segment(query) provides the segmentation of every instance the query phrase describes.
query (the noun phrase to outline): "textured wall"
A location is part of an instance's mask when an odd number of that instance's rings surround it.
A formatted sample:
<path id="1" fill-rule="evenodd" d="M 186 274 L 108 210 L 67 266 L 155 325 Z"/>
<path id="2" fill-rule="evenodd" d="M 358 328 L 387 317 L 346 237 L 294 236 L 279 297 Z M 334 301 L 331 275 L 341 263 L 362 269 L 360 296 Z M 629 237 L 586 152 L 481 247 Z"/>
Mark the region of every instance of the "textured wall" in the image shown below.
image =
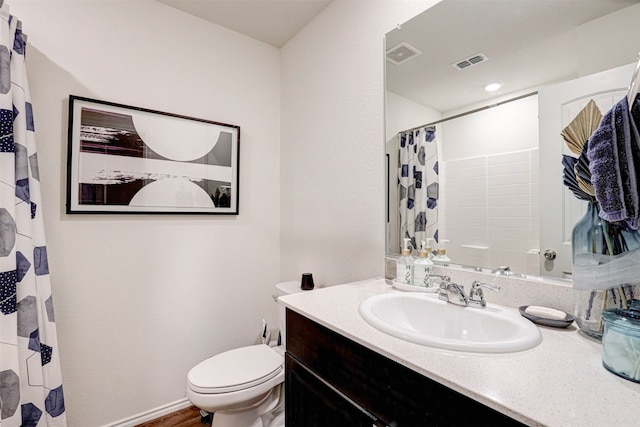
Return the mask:
<path id="1" fill-rule="evenodd" d="M 313 272 L 316 282 L 330 285 L 383 274 L 384 241 L 384 59 L 383 40 L 385 33 L 436 3 L 438 1 L 335 1 L 301 31 L 282 50 L 281 225 L 281 277 L 296 278 L 304 271 Z"/>

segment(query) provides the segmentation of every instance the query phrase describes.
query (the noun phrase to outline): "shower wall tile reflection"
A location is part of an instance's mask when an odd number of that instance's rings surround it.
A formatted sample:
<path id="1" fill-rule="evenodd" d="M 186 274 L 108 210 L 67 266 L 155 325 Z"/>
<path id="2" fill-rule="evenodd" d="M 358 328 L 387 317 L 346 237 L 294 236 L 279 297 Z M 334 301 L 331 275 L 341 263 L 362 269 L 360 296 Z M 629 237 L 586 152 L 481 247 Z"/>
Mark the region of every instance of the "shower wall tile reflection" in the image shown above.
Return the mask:
<path id="1" fill-rule="evenodd" d="M 455 263 L 488 266 L 509 265 L 512 270 L 532 274 L 539 274 L 539 258 L 535 252 L 539 247 L 538 171 L 538 149 L 530 149 L 516 152 L 447 161 L 443 168 L 445 187 L 443 194 L 443 204 L 446 211 L 446 223 L 441 225 L 442 236 L 449 241 L 446 245 L 448 254 Z"/>

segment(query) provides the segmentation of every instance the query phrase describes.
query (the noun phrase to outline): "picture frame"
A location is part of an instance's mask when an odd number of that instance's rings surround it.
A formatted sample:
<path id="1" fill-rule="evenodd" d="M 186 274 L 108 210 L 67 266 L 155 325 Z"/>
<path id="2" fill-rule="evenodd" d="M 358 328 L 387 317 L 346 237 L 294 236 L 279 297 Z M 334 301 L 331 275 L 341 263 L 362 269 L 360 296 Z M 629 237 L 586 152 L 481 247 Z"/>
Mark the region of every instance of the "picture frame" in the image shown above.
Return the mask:
<path id="1" fill-rule="evenodd" d="M 71 95 L 69 101 L 66 214 L 208 214 L 239 215 L 239 193 L 240 127 L 224 123 Z"/>

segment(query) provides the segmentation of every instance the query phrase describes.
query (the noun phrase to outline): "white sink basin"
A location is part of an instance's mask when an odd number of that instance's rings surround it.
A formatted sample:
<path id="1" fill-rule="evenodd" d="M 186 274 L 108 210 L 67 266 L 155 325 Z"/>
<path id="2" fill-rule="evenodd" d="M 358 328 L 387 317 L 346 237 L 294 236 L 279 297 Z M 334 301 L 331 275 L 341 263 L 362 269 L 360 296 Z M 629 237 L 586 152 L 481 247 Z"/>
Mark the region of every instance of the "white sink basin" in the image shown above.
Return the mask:
<path id="1" fill-rule="evenodd" d="M 404 340 L 427 346 L 451 350 L 487 353 L 503 353 L 520 351 L 532 348 L 539 344 L 542 339 L 538 328 L 528 320 L 516 313 L 491 304 L 486 308 L 482 309 L 458 306 L 438 299 L 434 294 L 427 294 L 392 292 L 369 297 L 360 304 L 359 313 L 366 322 L 383 332 Z"/>

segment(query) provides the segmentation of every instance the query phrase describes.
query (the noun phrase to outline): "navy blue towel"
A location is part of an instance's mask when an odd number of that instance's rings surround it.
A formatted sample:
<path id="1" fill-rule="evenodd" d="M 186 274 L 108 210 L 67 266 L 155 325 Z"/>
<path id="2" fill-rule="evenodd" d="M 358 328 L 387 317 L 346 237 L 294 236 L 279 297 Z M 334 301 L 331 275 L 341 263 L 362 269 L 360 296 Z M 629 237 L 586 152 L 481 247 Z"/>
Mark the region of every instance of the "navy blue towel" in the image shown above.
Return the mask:
<path id="1" fill-rule="evenodd" d="M 591 181 L 594 187 L 596 198 L 600 205 L 600 217 L 611 222 L 623 222 L 626 227 L 634 230 L 638 230 L 638 221 L 640 213 L 640 204 L 638 192 L 639 185 L 636 171 L 640 171 L 640 138 L 638 131 L 640 124 L 640 103 L 638 98 L 634 101 L 633 110 L 629 112 L 627 98 L 625 97 L 604 115 L 598 128 L 589 139 L 587 153 L 591 175 Z"/>

